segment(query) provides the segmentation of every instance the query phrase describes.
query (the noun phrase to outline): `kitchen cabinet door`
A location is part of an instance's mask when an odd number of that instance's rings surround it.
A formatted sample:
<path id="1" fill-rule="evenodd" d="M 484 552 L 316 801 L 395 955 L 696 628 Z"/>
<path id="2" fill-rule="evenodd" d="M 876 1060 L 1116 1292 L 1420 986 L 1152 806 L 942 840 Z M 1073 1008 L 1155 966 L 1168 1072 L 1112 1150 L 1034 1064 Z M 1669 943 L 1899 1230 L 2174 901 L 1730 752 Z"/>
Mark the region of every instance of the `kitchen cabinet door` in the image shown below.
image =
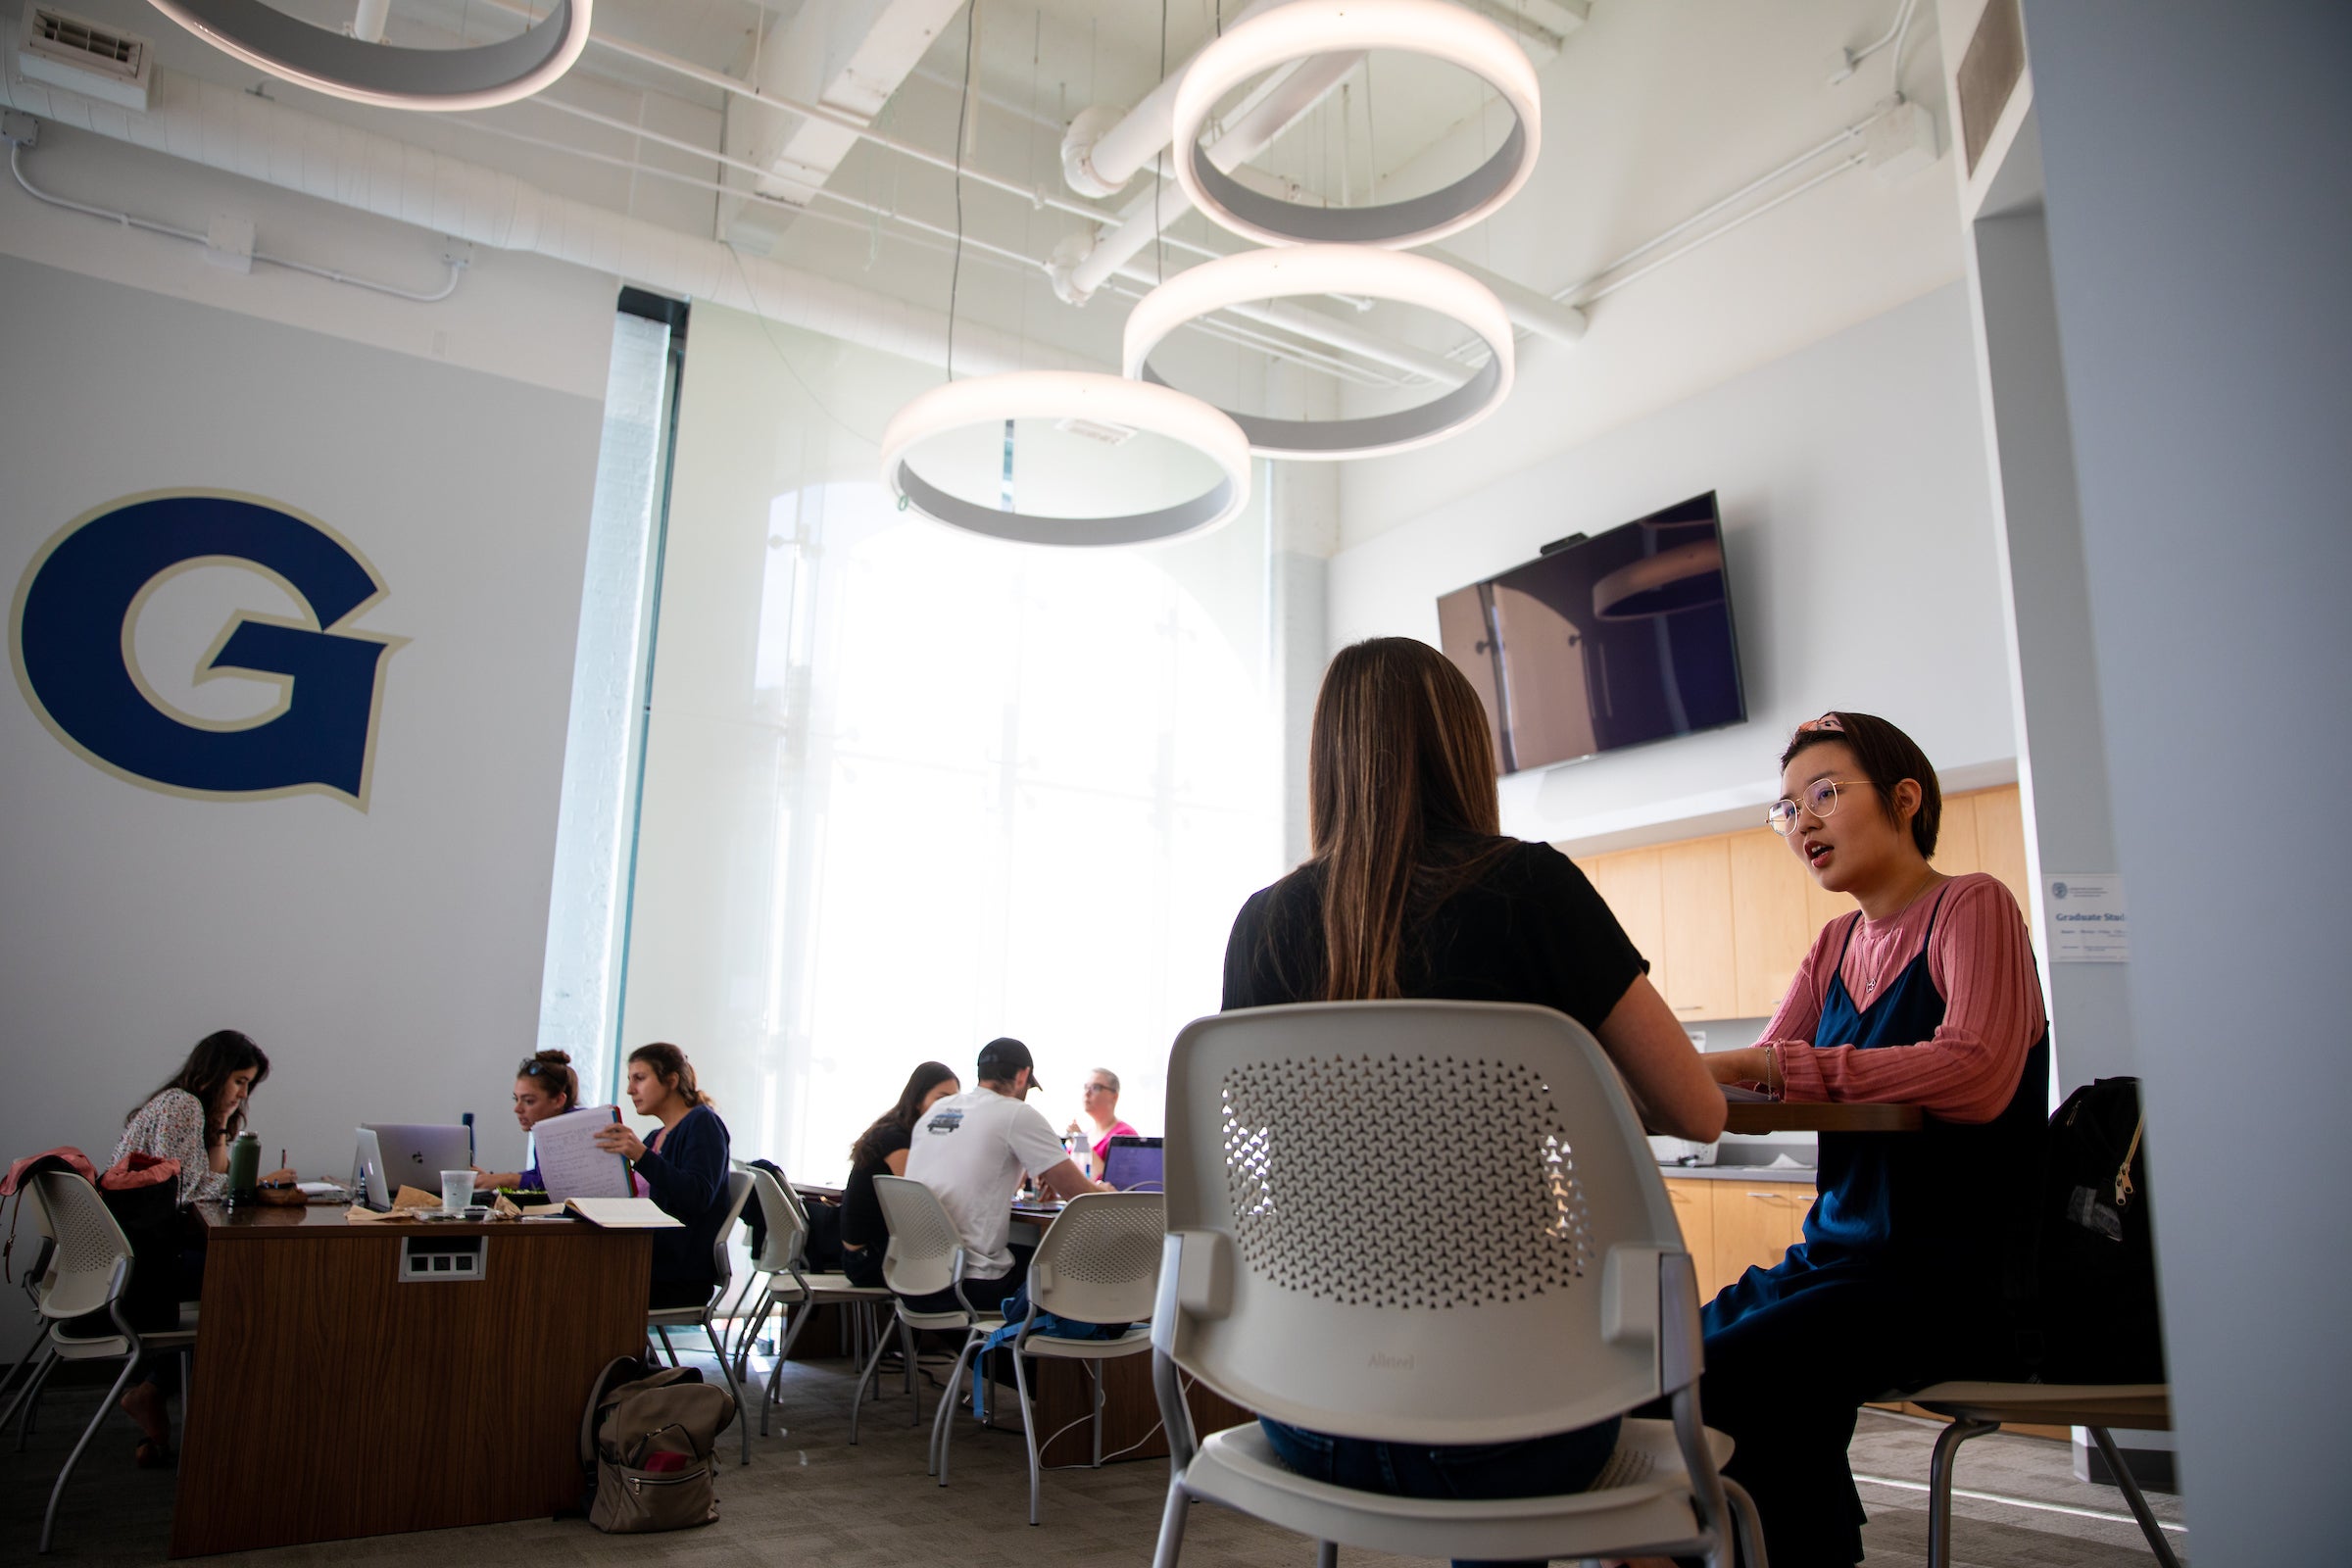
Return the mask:
<path id="1" fill-rule="evenodd" d="M 1727 837 L 1731 877 L 1736 1017 L 1768 1017 L 1775 1011 L 1809 947 L 1813 929 L 1808 921 L 1805 892 L 1809 877 L 1782 837 L 1766 827 Z"/>
<path id="2" fill-rule="evenodd" d="M 1649 979 L 1658 992 L 1670 998 L 1670 965 L 1661 906 L 1659 852 L 1651 848 L 1601 855 L 1585 863 L 1588 875 L 1638 951 L 1650 962 Z"/>
<path id="3" fill-rule="evenodd" d="M 1697 1278 L 1697 1290 L 1702 1305 L 1726 1284 L 1716 1257 L 1710 1181 L 1690 1178 L 1668 1179 L 1664 1182 L 1688 1250 L 1692 1257 Z"/>
<path id="4" fill-rule="evenodd" d="M 1712 1182 L 1713 1246 L 1724 1282 L 1737 1281 L 1748 1266 L 1771 1267 L 1780 1261 L 1788 1248 L 1802 1239 L 1802 1221 L 1815 1196 L 1811 1187 L 1788 1182 L 1722 1180 Z"/>
<path id="5" fill-rule="evenodd" d="M 2010 889 L 2031 927 L 2034 915 L 2019 791 L 2015 786 L 1975 795 L 1980 869 L 1998 878 Z"/>
<path id="6" fill-rule="evenodd" d="M 1936 870 L 1951 877 L 1983 870 L 1979 850 L 1978 823 L 1978 795 L 1964 795 L 1944 798 L 1936 851 L 1932 863 Z"/>
<path id="7" fill-rule="evenodd" d="M 1694 1020 L 1739 1017 L 1733 933 L 1731 863 L 1727 841 L 1719 836 L 1669 845 L 1658 851 L 1666 967 L 1672 982 L 1667 999 L 1677 1017 Z"/>

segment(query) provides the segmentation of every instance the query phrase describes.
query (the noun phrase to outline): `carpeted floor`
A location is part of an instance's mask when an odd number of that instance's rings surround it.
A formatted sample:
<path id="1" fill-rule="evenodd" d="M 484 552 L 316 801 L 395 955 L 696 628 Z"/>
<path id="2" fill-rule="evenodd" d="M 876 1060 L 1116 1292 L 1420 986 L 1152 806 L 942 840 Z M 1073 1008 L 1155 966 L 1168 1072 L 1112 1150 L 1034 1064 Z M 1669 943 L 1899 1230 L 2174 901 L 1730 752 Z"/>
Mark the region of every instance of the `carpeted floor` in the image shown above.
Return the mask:
<path id="1" fill-rule="evenodd" d="M 750 1468 L 729 1467 L 722 1481 L 722 1520 L 706 1530 L 646 1537 L 603 1537 L 577 1521 L 541 1521 L 320 1544 L 214 1559 L 274 1567 L 490 1568 L 502 1564 L 758 1564 L 767 1568 L 1083 1568 L 1149 1563 L 1164 1494 L 1166 1463 L 1152 1460 L 1048 1473 L 1041 1527 L 1026 1526 L 1026 1468 L 1019 1432 L 959 1428 L 950 1489 L 924 1477 L 924 1429 L 908 1427 L 903 1393 L 867 1408 L 858 1448 L 845 1445 L 850 1376 L 841 1362 L 797 1363 L 788 1371 L 781 1418 L 791 1429 L 755 1443 Z M 104 1425 L 65 1495 L 51 1560 L 72 1565 L 152 1564 L 165 1557 L 173 1477 L 131 1466 L 132 1428 L 119 1416 Z M 1956 1501 L 1958 1559 L 1972 1568 L 2100 1568 L 2152 1562 L 2133 1524 L 1962 1498 Z M 47 1398 L 25 1453 L 0 1450 L 0 1561 L 30 1561 L 51 1482 L 100 1391 L 67 1388 Z M 1960 1487 L 2122 1516 L 2120 1494 L 2075 1482 L 2063 1445 L 1997 1435 L 1974 1441 L 1962 1451 Z M 1196 1507 L 1183 1557 L 1194 1568 L 1311 1563 L 1310 1544 L 1214 1507 Z M 1864 1482 L 1868 1562 L 1897 1568 L 1926 1561 L 1925 1493 Z M 1924 1486 L 1934 1427 L 1865 1411 L 1851 1452 L 1855 1473 Z M 1347 1550 L 1346 1564 L 1402 1563 L 1408 1560 Z M 2177 1498 L 2151 1496 L 2162 1517 L 2179 1520 Z M 2187 1560 L 2188 1537 L 2174 1535 L 2173 1545 Z M 721 1451 L 737 1452 L 730 1430 Z"/>

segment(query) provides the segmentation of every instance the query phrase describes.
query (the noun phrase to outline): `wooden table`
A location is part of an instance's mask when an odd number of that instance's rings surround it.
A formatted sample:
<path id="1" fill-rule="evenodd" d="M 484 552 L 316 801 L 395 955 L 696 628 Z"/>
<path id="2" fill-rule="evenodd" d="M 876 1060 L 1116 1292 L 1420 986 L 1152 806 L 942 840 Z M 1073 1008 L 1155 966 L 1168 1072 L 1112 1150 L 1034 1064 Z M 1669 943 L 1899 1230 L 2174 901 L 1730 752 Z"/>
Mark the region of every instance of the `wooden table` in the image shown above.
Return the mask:
<path id="1" fill-rule="evenodd" d="M 1922 1127 L 1923 1113 L 1919 1105 L 1900 1103 L 1801 1102 L 1734 1101 L 1729 1103 L 1726 1129 L 1728 1133 L 1754 1134 L 1781 1132 L 1914 1132 Z"/>
<path id="2" fill-rule="evenodd" d="M 640 1352 L 645 1342 L 652 1241 L 645 1230 L 602 1230 L 581 1222 L 352 1223 L 341 1208 L 224 1207 L 198 1205 L 207 1246 L 201 1324 L 179 1471 L 171 1550 L 172 1557 L 548 1516 L 579 1501 L 577 1436 L 581 1410 L 595 1377 L 612 1358 Z M 402 1280 L 403 1251 L 411 1238 L 441 1246 L 466 1245 L 486 1240 L 477 1276 Z"/>

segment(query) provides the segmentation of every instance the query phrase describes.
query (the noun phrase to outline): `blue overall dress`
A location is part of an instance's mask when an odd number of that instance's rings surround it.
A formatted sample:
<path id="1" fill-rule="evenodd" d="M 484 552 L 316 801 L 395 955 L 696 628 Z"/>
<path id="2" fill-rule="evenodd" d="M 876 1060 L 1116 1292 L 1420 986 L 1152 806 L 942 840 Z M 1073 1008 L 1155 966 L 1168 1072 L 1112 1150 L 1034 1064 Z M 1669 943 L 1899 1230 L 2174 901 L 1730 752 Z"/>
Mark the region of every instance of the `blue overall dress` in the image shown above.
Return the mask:
<path id="1" fill-rule="evenodd" d="M 1953 1378 L 2000 1376 L 2012 1370 L 2014 1318 L 2009 1313 L 2029 1280 L 2047 1101 L 2047 1030 L 2032 1047 L 2009 1105 L 1988 1124 L 1964 1125 L 1930 1116 L 1917 1133 L 1820 1135 L 1816 1201 L 1804 1221 L 1803 1240 L 1773 1269 L 1750 1268 L 1704 1308 L 1703 1418 L 1739 1445 L 1727 1471 L 1754 1495 L 1774 1564 L 1850 1564 L 1861 1560 L 1862 1507 L 1845 1460 L 1859 1404 L 1886 1392 Z M 1943 1021 L 1946 1004 L 1930 973 L 1929 951 L 1946 889 L 1939 893 L 1921 951 L 1867 1006 L 1857 1006 L 1839 973 L 1833 973 L 1814 1044 L 1878 1049 L 1926 1042 Z M 1839 947 L 1838 972 L 1862 916 L 1855 914 Z"/>

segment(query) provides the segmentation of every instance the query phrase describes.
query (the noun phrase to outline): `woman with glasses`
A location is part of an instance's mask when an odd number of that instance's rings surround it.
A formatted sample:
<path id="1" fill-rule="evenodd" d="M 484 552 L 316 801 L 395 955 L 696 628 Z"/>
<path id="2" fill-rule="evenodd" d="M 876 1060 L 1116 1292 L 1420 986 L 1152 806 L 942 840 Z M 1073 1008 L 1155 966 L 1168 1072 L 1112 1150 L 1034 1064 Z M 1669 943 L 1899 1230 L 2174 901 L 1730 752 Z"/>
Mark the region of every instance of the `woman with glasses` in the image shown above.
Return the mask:
<path id="1" fill-rule="evenodd" d="M 1116 1074 L 1106 1068 L 1098 1067 L 1090 1072 L 1082 1088 L 1082 1111 L 1091 1131 L 1074 1118 L 1065 1131 L 1065 1137 L 1075 1135 L 1086 1138 L 1091 1147 L 1091 1165 L 1086 1173 L 1098 1181 L 1102 1179 L 1111 1139 L 1121 1136 L 1140 1136 L 1138 1130 L 1117 1115 L 1117 1103 L 1121 1086 Z"/>
<path id="2" fill-rule="evenodd" d="M 1501 836 L 1494 751 L 1479 699 L 1466 677 L 1439 652 L 1411 638 L 1380 638 L 1346 648 L 1330 663 L 1314 710 L 1309 748 L 1310 859 L 1247 902 L 1232 928 L 1225 961 L 1223 1007 L 1400 998 L 1524 1003 L 1552 1007 L 1584 1024 L 1621 1072 L 1646 1124 L 1660 1133 L 1710 1143 L 1723 1132 L 1727 1104 L 1607 906 L 1576 866 L 1550 846 Z M 1268 1419 L 1261 1424 L 1284 1464 L 1315 1480 L 1415 1497 L 1500 1498 L 1586 1491 L 1615 1448 L 1621 1419 L 1615 1418 L 1533 1440 L 1470 1447 L 1384 1443 L 1313 1433 Z"/>
<path id="3" fill-rule="evenodd" d="M 1804 1239 L 1773 1269 L 1750 1268 L 1707 1306 L 1702 1410 L 1738 1446 L 1726 1471 L 1754 1496 L 1774 1562 L 1858 1563 L 1863 1513 L 1845 1458 L 1859 1404 L 1887 1392 L 1950 1379 L 2017 1376 L 2048 1097 L 2047 1026 L 2026 924 L 2009 891 L 1990 875 L 1946 876 L 1933 868 L 1941 806 L 1936 773 L 1920 747 L 1889 721 L 1865 713 L 1837 710 L 1799 727 L 1782 757 L 1782 797 L 1767 815 L 1823 889 L 1851 897 L 1859 907 L 1822 930 L 1758 1046 L 1702 1058 L 1719 1082 L 1753 1084 L 1793 1102 L 1913 1102 L 1929 1113 L 1919 1133 L 1820 1135 L 1816 1200 L 1803 1224 Z"/>
<path id="4" fill-rule="evenodd" d="M 578 1108 L 578 1079 L 567 1053 L 558 1050 L 542 1050 L 519 1065 L 514 1083 L 513 1104 L 517 1124 L 527 1136 L 537 1123 Z M 533 1150 L 529 1166 L 518 1172 L 489 1173 L 476 1170 L 478 1186 L 544 1192 L 545 1186 Z"/>

